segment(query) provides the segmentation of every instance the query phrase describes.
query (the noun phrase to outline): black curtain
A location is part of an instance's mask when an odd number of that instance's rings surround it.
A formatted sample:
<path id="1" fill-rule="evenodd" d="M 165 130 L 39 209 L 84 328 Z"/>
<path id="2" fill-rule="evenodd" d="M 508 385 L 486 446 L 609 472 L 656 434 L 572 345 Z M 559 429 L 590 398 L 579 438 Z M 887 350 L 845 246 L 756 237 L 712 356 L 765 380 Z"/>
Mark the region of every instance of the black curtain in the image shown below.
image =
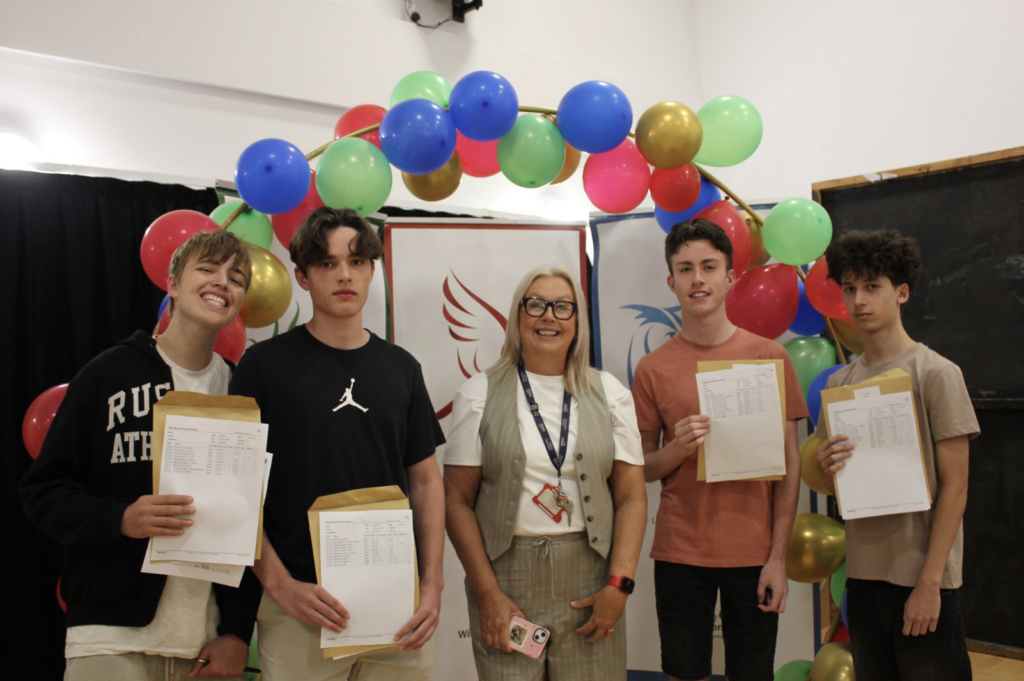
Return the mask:
<path id="1" fill-rule="evenodd" d="M 56 598 L 56 585 L 61 569 L 61 549 L 30 525 L 22 509 L 16 487 L 31 463 L 21 437 L 21 422 L 32 399 L 48 388 L 68 381 L 93 357 L 138 329 L 152 329 L 164 294 L 146 278 L 139 256 L 142 236 L 152 220 L 174 209 L 191 209 L 207 214 L 219 204 L 215 191 L 154 183 L 0 170 L 0 319 L 0 389 L 2 396 L 3 535 L 0 539 L 5 550 L 2 584 L 13 633 L 5 636 L 4 677 L 59 681 L 64 671 L 64 617 Z"/>

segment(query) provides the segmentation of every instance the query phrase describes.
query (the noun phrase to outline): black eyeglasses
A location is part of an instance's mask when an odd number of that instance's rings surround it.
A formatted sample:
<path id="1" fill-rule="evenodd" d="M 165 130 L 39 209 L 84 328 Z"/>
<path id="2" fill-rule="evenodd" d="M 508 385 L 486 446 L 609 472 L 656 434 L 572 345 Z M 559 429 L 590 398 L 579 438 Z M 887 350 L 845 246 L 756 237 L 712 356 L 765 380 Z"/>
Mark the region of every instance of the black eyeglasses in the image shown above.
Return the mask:
<path id="1" fill-rule="evenodd" d="M 555 318 L 561 320 L 569 320 L 574 316 L 577 310 L 577 303 L 570 301 L 547 301 L 543 299 L 535 297 L 522 298 L 521 304 L 524 308 L 527 315 L 534 317 L 542 317 L 550 306 Z"/>

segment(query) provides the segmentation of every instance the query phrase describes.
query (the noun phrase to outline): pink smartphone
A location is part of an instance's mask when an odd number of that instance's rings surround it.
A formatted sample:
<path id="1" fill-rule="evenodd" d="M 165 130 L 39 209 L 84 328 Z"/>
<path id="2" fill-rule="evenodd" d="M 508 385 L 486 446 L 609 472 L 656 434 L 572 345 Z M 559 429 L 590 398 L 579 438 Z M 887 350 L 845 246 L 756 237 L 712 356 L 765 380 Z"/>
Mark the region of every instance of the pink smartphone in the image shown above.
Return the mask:
<path id="1" fill-rule="evenodd" d="M 510 644 L 513 649 L 533 659 L 539 658 L 550 637 L 550 632 L 546 629 L 531 623 L 519 617 L 513 616 L 510 623 Z"/>

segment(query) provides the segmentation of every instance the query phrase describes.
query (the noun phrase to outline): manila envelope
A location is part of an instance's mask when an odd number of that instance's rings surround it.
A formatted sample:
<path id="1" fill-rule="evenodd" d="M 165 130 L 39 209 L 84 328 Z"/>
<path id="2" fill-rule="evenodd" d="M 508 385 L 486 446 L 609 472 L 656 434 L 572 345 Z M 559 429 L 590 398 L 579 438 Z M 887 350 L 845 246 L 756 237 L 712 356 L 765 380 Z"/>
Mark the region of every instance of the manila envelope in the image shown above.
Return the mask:
<path id="1" fill-rule="evenodd" d="M 831 437 L 832 430 L 828 415 L 828 406 L 833 403 L 852 400 L 856 398 L 856 392 L 866 388 L 878 388 L 879 394 L 885 395 L 903 392 L 909 392 L 913 397 L 912 382 L 910 376 L 901 369 L 895 368 L 856 384 L 838 387 L 821 391 L 822 407 L 823 416 L 826 428 L 827 437 Z M 924 454 L 922 449 L 921 454 L 921 464 L 925 474 L 925 482 L 929 497 L 933 499 L 931 491 L 924 459 Z M 919 417 L 917 411 L 916 401 L 912 397 L 911 402 L 914 409 L 915 426 L 920 438 Z M 840 513 L 842 508 L 837 486 L 837 493 L 836 498 Z"/>
<path id="2" fill-rule="evenodd" d="M 752 364 L 756 365 L 775 364 L 778 382 L 780 405 L 783 423 L 783 431 L 785 435 L 786 417 L 785 383 L 784 362 L 780 359 L 756 359 L 752 360 L 732 360 L 698 361 L 698 373 L 727 370 L 732 369 L 734 364 Z M 698 447 L 697 474 L 697 481 L 706 481 L 705 450 L 703 443 Z M 781 481 L 784 476 L 775 475 L 748 479 L 752 481 Z"/>
<path id="3" fill-rule="evenodd" d="M 152 470 L 154 494 L 158 493 L 162 458 L 162 448 L 167 415 L 173 415 L 239 421 L 257 423 L 261 420 L 259 407 L 253 398 L 233 395 L 217 396 L 200 393 L 180 391 L 170 391 L 153 406 Z M 259 560 L 261 553 L 263 530 L 263 507 L 261 502 L 256 543 L 255 558 Z"/>
<path id="4" fill-rule="evenodd" d="M 360 489 L 319 497 L 310 508 L 308 512 L 308 520 L 318 584 L 322 584 L 320 558 L 320 524 L 319 513 L 324 512 L 382 510 L 410 510 L 408 498 L 397 485 L 381 487 Z M 323 649 L 324 658 L 331 658 L 343 655 L 350 655 L 387 648 L 397 648 L 397 643 L 343 646 Z M 414 547 L 414 572 L 416 576 L 414 596 L 414 611 L 418 609 L 420 602 L 418 560 Z"/>

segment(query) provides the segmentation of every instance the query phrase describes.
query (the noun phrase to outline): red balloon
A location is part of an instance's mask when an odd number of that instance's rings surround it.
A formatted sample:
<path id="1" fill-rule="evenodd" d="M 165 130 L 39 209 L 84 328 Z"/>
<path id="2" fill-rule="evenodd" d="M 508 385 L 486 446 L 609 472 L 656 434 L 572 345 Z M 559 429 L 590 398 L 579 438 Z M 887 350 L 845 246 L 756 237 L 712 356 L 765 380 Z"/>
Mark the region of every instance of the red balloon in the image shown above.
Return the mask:
<path id="1" fill-rule="evenodd" d="M 783 264 L 775 264 L 752 269 L 738 279 L 726 295 L 726 313 L 732 323 L 748 331 L 770 339 L 775 339 L 787 330 L 795 318 L 799 304 L 798 277 L 794 268 Z"/>
<path id="2" fill-rule="evenodd" d="M 750 231 L 745 221 L 736 209 L 726 200 L 718 200 L 696 214 L 695 218 L 701 218 L 709 220 L 722 228 L 731 241 L 733 249 L 733 270 L 738 273 L 743 273 L 749 264 L 752 250 L 752 240 Z"/>
<path id="3" fill-rule="evenodd" d="M 65 395 L 68 385 L 64 383 L 53 387 L 45 391 L 35 398 L 27 410 L 23 420 L 22 431 L 23 442 L 30 455 L 34 460 L 38 457 L 55 414 Z"/>
<path id="4" fill-rule="evenodd" d="M 644 200 L 650 187 L 651 173 L 647 163 L 636 147 L 633 141 L 627 138 L 611 151 L 591 154 L 587 160 L 584 168 L 583 179 L 584 190 L 595 207 L 607 213 L 624 213 L 634 209 Z"/>
<path id="5" fill-rule="evenodd" d="M 194 234 L 205 231 L 215 231 L 220 229 L 219 225 L 206 215 L 193 210 L 176 210 L 165 214 L 155 220 L 146 231 L 142 239 L 141 248 L 141 259 L 144 270 L 153 283 L 163 290 L 167 291 L 168 268 L 174 251 Z"/>
<path id="6" fill-rule="evenodd" d="M 339 139 L 349 133 L 374 125 L 379 125 L 386 113 L 386 109 L 377 105 L 365 104 L 352 107 L 343 114 L 337 123 L 335 129 L 335 139 Z M 381 147 L 378 130 L 358 136 L 372 143 L 380 149 Z"/>
<path id="7" fill-rule="evenodd" d="M 61 592 L 61 578 L 59 577 L 57 581 L 56 595 L 58 603 L 62 611 L 67 615 L 67 608 L 66 603 L 62 597 Z"/>
<path id="8" fill-rule="evenodd" d="M 213 350 L 231 363 L 237 364 L 246 347 L 246 331 L 240 315 L 218 332 Z M 158 325 L 158 333 L 163 334 L 170 324 L 169 305 L 161 315 Z"/>
<path id="9" fill-rule="evenodd" d="M 498 140 L 483 142 L 472 140 L 466 137 L 462 133 L 457 131 L 456 151 L 462 163 L 463 173 L 475 177 L 491 177 L 500 171 L 497 155 Z"/>
<path id="10" fill-rule="evenodd" d="M 834 633 L 832 641 L 834 643 L 850 643 L 850 636 L 847 628 L 844 623 L 839 623 Z"/>
<path id="11" fill-rule="evenodd" d="M 321 199 L 316 188 L 315 171 L 311 171 L 311 183 L 306 196 L 300 204 L 291 210 L 284 213 L 271 215 L 271 221 L 275 234 L 282 245 L 288 248 L 295 232 L 308 215 L 316 209 L 325 205 Z"/>
<path id="12" fill-rule="evenodd" d="M 673 169 L 654 168 L 651 177 L 650 193 L 654 203 L 664 210 L 671 212 L 680 212 L 689 209 L 698 199 L 701 188 L 700 174 L 692 163 Z"/>
<path id="13" fill-rule="evenodd" d="M 834 280 L 828 279 L 829 270 L 825 257 L 821 257 L 811 268 L 805 280 L 805 289 L 808 300 L 817 311 L 826 316 L 835 319 L 850 319 L 849 315 L 844 303 L 841 287 Z"/>

